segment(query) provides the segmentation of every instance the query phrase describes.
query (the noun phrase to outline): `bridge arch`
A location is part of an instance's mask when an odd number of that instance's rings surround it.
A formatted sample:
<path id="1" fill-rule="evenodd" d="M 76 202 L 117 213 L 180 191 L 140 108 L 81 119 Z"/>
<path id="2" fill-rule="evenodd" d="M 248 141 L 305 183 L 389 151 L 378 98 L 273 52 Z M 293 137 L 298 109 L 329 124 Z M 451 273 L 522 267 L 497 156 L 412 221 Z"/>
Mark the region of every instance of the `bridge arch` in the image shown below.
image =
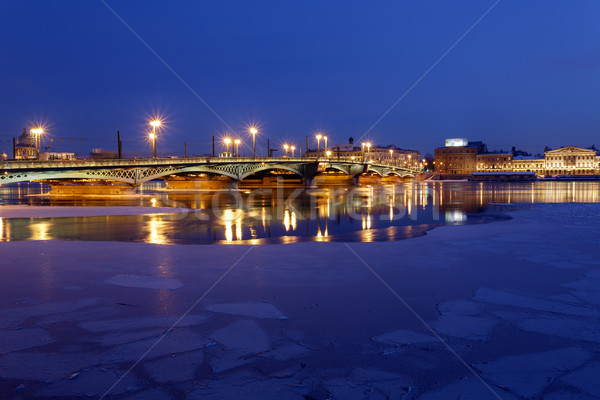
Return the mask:
<path id="1" fill-rule="evenodd" d="M 239 178 L 240 181 L 258 172 L 272 170 L 285 170 L 293 173 L 303 178 L 304 176 L 303 172 L 296 168 L 280 164 L 264 164 L 257 167 L 240 175 Z"/>

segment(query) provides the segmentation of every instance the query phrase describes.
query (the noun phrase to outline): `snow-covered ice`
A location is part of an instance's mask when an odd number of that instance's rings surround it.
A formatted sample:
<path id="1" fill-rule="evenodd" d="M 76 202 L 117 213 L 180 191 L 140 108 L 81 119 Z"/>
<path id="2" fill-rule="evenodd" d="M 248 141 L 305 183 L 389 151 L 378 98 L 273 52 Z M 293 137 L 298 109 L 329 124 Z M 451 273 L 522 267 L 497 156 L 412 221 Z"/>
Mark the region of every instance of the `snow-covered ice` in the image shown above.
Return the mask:
<path id="1" fill-rule="evenodd" d="M 504 400 L 523 398 L 550 400 L 599 398 L 597 379 L 600 373 L 600 246 L 599 205 L 591 204 L 540 205 L 511 211 L 512 220 L 475 225 L 441 227 L 428 232 L 426 236 L 398 242 L 354 243 L 350 245 L 403 300 L 399 300 L 341 243 L 307 243 L 255 246 L 209 293 L 205 293 L 249 247 L 245 246 L 170 246 L 135 243 L 37 241 L 0 243 L 3 277 L 0 283 L 0 398 L 97 398 L 137 361 L 136 365 L 110 394 L 113 399 L 270 399 L 497 399 L 494 392 Z M 456 357 L 473 367 L 477 377 Z M 403 303 L 420 316 L 426 327 Z M 445 341 L 443 345 L 429 327 Z"/>

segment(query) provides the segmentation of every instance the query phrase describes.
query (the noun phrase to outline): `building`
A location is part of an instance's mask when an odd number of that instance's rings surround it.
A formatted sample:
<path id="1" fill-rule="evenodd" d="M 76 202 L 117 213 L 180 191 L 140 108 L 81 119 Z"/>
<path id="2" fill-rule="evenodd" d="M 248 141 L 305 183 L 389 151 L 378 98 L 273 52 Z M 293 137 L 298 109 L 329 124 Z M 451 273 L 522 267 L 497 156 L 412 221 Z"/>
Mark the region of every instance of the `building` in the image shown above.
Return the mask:
<path id="1" fill-rule="evenodd" d="M 62 152 L 42 152 L 44 153 L 40 153 L 39 160 L 42 161 L 56 161 L 75 160 L 76 158 L 76 154 L 74 153 Z"/>
<path id="2" fill-rule="evenodd" d="M 474 142 L 470 142 L 465 138 L 460 138 L 456 139 L 446 139 L 445 147 L 435 148 L 434 158 L 435 168 L 438 173 L 461 174 L 470 174 L 477 171 L 477 158 L 478 154 L 487 153 L 487 146 L 480 141 Z"/>
<path id="3" fill-rule="evenodd" d="M 580 148 L 571 146 L 561 148 L 545 152 L 544 157 L 544 164 L 545 174 L 552 175 L 578 175 L 597 174 L 599 168 L 597 158 L 597 151 L 593 150 Z"/>
<path id="4" fill-rule="evenodd" d="M 527 156 L 519 155 L 513 157 L 513 160 L 512 164 L 514 172 L 533 172 L 539 175 L 545 175 L 544 159 L 533 156 Z"/>
<path id="5" fill-rule="evenodd" d="M 16 140 L 14 151 L 14 159 L 37 159 L 37 151 L 36 146 L 35 137 L 28 132 L 26 128 L 23 128 L 23 132 Z"/>
<path id="6" fill-rule="evenodd" d="M 477 154 L 477 172 L 498 172 L 513 171 L 513 153 L 485 153 L 483 154 Z"/>
<path id="7" fill-rule="evenodd" d="M 554 150 L 546 151 L 543 157 L 526 155 L 522 152 L 505 153 L 487 152 L 486 146 L 481 142 L 469 142 L 465 139 L 447 139 L 446 147 L 435 149 L 435 161 L 436 171 L 449 174 L 471 174 L 475 172 L 517 172 L 522 173 L 531 172 L 537 175 L 585 175 L 600 174 L 600 154 L 595 150 L 568 146 Z"/>
<path id="8" fill-rule="evenodd" d="M 307 157 L 327 157 L 326 151 L 331 151 L 330 157 L 351 160 L 362 161 L 376 163 L 382 163 L 420 170 L 421 166 L 420 151 L 403 149 L 392 145 L 384 146 L 386 147 L 367 146 L 366 143 L 361 143 L 361 146 L 354 146 L 354 139 L 351 137 L 348 144 L 336 144 L 327 148 L 321 148 L 319 154 L 316 149 L 310 149 L 307 153 Z"/>

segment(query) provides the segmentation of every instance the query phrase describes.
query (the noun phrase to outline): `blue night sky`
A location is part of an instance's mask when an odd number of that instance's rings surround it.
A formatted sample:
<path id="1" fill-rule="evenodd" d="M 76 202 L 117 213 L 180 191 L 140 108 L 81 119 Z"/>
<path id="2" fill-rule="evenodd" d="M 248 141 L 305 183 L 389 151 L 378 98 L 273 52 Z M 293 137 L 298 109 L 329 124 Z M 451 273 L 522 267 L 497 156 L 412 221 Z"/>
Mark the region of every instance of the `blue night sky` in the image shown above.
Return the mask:
<path id="1" fill-rule="evenodd" d="M 331 144 L 347 142 L 349 136 L 359 139 L 381 115 L 493 4 L 495 0 L 455 1 L 438 0 L 339 2 L 308 1 L 296 2 L 257 1 L 173 2 L 107 0 L 107 4 L 249 144 L 245 126 L 253 120 L 260 125 L 259 149 L 264 149 L 267 136 L 275 148 L 284 141 L 305 147 L 305 137 L 320 129 L 328 133 Z M 431 153 L 450 136 L 485 141 L 490 149 L 515 146 L 537 153 L 545 146 L 600 144 L 600 23 L 599 0 L 502 0 L 367 136 L 378 145 L 391 144 Z M 41 121 L 47 125 L 48 136 L 66 138 L 65 143 L 55 139 L 54 150 L 77 150 L 82 156 L 95 147 L 116 150 L 116 130 L 122 131 L 125 155 L 149 155 L 150 148 L 145 142 L 148 118 L 156 111 L 166 118 L 158 144 L 159 155 L 183 154 L 183 143 L 187 141 L 189 154 L 209 153 L 212 135 L 223 136 L 229 129 L 133 35 L 101 1 L 2 1 L 0 5 L 0 103 L 0 152 L 11 153 L 12 138 L 32 122 Z"/>

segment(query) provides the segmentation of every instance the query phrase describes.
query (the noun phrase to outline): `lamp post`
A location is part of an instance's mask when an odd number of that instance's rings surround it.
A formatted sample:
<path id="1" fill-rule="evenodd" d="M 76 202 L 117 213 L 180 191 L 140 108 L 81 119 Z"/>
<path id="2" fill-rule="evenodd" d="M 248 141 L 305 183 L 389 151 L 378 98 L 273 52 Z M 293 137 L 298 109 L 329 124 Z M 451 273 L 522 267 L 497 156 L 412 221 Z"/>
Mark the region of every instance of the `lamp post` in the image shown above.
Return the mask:
<path id="1" fill-rule="evenodd" d="M 329 150 L 328 149 L 328 138 L 329 137 L 325 136 L 322 138 L 324 139 L 325 147 L 325 151 Z"/>
<path id="2" fill-rule="evenodd" d="M 256 158 L 256 135 L 258 132 L 257 128 L 253 126 L 252 125 L 249 129 L 249 131 L 252 135 L 253 141 L 253 158 Z"/>
<path id="3" fill-rule="evenodd" d="M 241 142 L 241 140 L 239 139 L 235 139 L 234 144 L 235 142 L 236 150 L 236 154 L 238 158 L 239 156 L 239 146 Z"/>
<path id="4" fill-rule="evenodd" d="M 322 137 L 322 136 L 320 133 L 316 135 L 317 143 L 318 147 L 317 148 L 317 158 L 319 157 L 320 153 L 320 141 Z"/>
<path id="5" fill-rule="evenodd" d="M 292 153 L 292 158 L 294 158 L 295 146 L 292 145 L 290 148 Z"/>
<path id="6" fill-rule="evenodd" d="M 326 154 L 327 158 L 330 158 L 331 155 L 331 151 L 326 151 Z"/>
<path id="7" fill-rule="evenodd" d="M 229 154 L 229 145 L 230 145 L 232 141 L 231 138 L 227 137 L 224 140 L 224 142 L 226 146 L 226 154 L 227 158 Z"/>
<path id="8" fill-rule="evenodd" d="M 366 143 L 364 142 L 361 143 L 361 148 L 362 162 L 366 161 L 365 160 L 365 149 Z"/>
<path id="9" fill-rule="evenodd" d="M 39 127 L 35 128 L 33 128 L 29 131 L 34 135 L 35 146 L 36 152 L 36 159 L 39 159 L 40 151 L 39 152 L 40 146 L 40 137 L 44 132 L 43 128 Z"/>
<path id="10" fill-rule="evenodd" d="M 390 164 L 393 164 L 393 149 L 391 149 L 389 150 L 390 154 Z"/>
<path id="11" fill-rule="evenodd" d="M 161 124 L 160 120 L 156 118 L 154 118 L 154 119 L 150 121 L 150 125 L 152 126 L 153 130 L 150 136 L 153 146 L 153 158 L 156 158 L 156 146 L 157 132 L 156 134 L 157 129 Z"/>
<path id="12" fill-rule="evenodd" d="M 285 145 L 283 146 L 285 151 L 285 157 L 287 157 L 289 146 L 287 144 L 283 144 Z"/>

